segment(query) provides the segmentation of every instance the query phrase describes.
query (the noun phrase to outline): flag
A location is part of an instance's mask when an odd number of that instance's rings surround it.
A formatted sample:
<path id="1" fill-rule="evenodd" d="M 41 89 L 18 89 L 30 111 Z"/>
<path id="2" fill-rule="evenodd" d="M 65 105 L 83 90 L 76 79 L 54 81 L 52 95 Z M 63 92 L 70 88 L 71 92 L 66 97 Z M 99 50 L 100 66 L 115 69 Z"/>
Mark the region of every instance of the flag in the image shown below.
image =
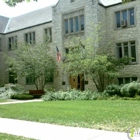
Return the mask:
<path id="1" fill-rule="evenodd" d="M 60 62 L 61 58 L 61 57 L 58 47 L 56 45 L 57 57 L 57 61 Z"/>

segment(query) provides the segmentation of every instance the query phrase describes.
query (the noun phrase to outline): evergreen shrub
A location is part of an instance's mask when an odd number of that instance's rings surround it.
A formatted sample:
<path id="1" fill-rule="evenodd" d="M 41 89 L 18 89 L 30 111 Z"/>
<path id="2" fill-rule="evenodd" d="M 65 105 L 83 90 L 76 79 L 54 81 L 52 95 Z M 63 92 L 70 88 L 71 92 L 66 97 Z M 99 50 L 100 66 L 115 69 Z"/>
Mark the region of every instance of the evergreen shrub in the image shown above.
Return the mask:
<path id="1" fill-rule="evenodd" d="M 104 92 L 105 93 L 109 95 L 110 96 L 115 96 L 113 95 L 121 96 L 121 91 L 120 93 L 121 86 L 114 84 L 110 84 L 112 85 L 107 86 Z"/>
<path id="2" fill-rule="evenodd" d="M 126 84 L 121 87 L 121 95 L 124 97 L 133 97 L 138 94 L 139 94 L 140 88 L 140 83 L 133 81 L 133 82 Z"/>
<path id="3" fill-rule="evenodd" d="M 29 95 L 29 94 L 24 93 L 22 94 L 16 94 L 11 96 L 11 99 L 26 100 L 33 99 L 34 98 L 33 95 Z"/>

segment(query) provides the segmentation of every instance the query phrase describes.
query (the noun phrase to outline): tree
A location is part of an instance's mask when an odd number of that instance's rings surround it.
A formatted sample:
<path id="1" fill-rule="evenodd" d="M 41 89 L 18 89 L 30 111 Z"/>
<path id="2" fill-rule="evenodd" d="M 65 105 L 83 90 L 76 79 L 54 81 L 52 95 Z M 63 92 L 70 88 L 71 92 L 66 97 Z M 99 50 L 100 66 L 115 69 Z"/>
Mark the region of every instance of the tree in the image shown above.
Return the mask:
<path id="1" fill-rule="evenodd" d="M 33 82 L 35 85 L 37 90 L 40 89 L 44 89 L 45 86 L 47 81 L 53 77 L 54 73 L 56 67 L 55 62 L 51 55 L 49 50 L 48 43 L 42 43 L 34 45 L 24 44 L 19 44 L 18 46 L 13 52 L 12 56 L 7 56 L 6 54 L 6 61 L 9 66 L 10 66 L 8 70 L 13 72 L 16 73 L 17 73 L 18 78 L 23 77 L 23 76 L 32 78 Z"/>
<path id="2" fill-rule="evenodd" d="M 7 5 L 13 7 L 17 5 L 17 4 L 25 1 L 30 2 L 30 0 L 4 0 Z M 33 0 L 36 1 L 38 0 Z"/>
<path id="3" fill-rule="evenodd" d="M 12 7 L 16 6 L 17 4 L 25 1 L 30 2 L 30 0 L 4 0 L 6 4 Z M 133 0 L 122 0 L 123 3 L 131 2 Z M 35 0 L 33 1 L 37 1 L 39 0 Z"/>
<path id="4" fill-rule="evenodd" d="M 127 3 L 132 1 L 134 0 L 122 0 L 123 3 Z"/>
<path id="5" fill-rule="evenodd" d="M 130 58 L 124 57 L 120 59 L 115 59 L 114 55 L 113 57 L 111 50 L 110 52 L 112 46 L 111 44 L 105 45 L 107 44 L 98 43 L 100 42 L 104 39 L 101 37 L 104 35 L 100 32 L 103 30 L 99 27 L 97 25 L 92 33 L 92 35 L 85 40 L 84 40 L 80 38 L 74 38 L 70 43 L 69 49 L 69 53 L 66 56 L 66 57 L 65 61 L 63 65 L 64 69 L 64 72 L 68 74 L 69 75 L 73 75 L 73 76 L 84 73 L 86 75 L 93 80 L 94 83 L 98 91 L 101 92 L 106 88 L 106 86 L 113 82 L 114 79 L 119 76 L 119 70 L 123 68 L 126 62 L 127 63 L 129 59 Z"/>

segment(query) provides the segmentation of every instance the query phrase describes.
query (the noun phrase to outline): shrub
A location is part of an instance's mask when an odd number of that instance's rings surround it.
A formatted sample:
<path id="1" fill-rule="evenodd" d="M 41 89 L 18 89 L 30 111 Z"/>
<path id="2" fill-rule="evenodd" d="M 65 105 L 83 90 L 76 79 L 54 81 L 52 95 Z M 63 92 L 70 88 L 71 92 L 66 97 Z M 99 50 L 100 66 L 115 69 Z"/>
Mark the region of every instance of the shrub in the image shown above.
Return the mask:
<path id="1" fill-rule="evenodd" d="M 71 90 L 65 91 L 49 92 L 47 92 L 44 96 L 43 94 L 42 99 L 46 101 L 57 100 L 95 100 L 99 98 L 99 97 L 101 98 L 105 98 L 106 96 L 105 94 L 101 93 L 99 93 L 88 90 L 83 91 L 83 92 L 78 90 L 72 89 Z"/>
<path id="2" fill-rule="evenodd" d="M 0 94 L 0 99 L 10 99 L 11 96 L 15 94 L 16 94 L 18 93 L 10 88 Z"/>
<path id="3" fill-rule="evenodd" d="M 55 92 L 55 89 L 53 88 L 46 88 L 45 87 L 44 92 L 51 92 L 49 91 L 54 92 Z"/>
<path id="4" fill-rule="evenodd" d="M 10 99 L 11 96 L 17 94 L 25 92 L 24 91 L 24 89 L 21 85 L 17 84 L 13 85 L 15 84 L 5 84 L 5 86 L 1 88 L 0 89 L 0 99 Z"/>
<path id="5" fill-rule="evenodd" d="M 137 94 L 139 94 L 140 83 L 136 82 L 132 82 L 127 84 L 126 84 L 122 86 L 121 91 L 122 96 L 125 97 L 133 97 Z"/>
<path id="6" fill-rule="evenodd" d="M 22 94 L 16 94 L 11 96 L 11 99 L 26 100 L 33 99 L 34 98 L 33 95 L 29 95 L 29 94 L 24 93 Z"/>
<path id="7" fill-rule="evenodd" d="M 118 85 L 112 84 L 108 86 L 107 86 L 104 92 L 105 93 L 109 95 L 110 96 L 118 95 L 119 97 L 121 95 L 120 91 L 121 87 Z"/>
<path id="8" fill-rule="evenodd" d="M 93 100 L 94 96 L 95 96 L 93 92 L 94 91 L 86 90 L 82 92 L 81 93 L 79 97 L 80 100 Z"/>
<path id="9" fill-rule="evenodd" d="M 116 100 L 121 99 L 121 97 L 116 95 L 112 96 L 108 99 L 111 100 Z"/>

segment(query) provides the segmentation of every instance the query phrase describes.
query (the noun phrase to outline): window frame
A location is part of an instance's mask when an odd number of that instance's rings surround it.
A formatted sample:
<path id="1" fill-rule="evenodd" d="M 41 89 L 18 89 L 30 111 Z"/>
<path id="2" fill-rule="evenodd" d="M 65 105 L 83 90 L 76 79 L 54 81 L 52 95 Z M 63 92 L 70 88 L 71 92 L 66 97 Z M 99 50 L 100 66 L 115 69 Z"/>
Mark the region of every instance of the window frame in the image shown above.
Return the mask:
<path id="1" fill-rule="evenodd" d="M 36 34 L 34 30 L 33 32 L 29 32 L 24 34 L 24 39 L 27 44 L 29 44 L 34 45 L 36 42 Z"/>
<path id="2" fill-rule="evenodd" d="M 47 37 L 49 37 L 49 42 L 52 42 L 52 27 L 49 27 L 44 29 L 45 37 L 45 41 L 47 41 Z"/>
<path id="3" fill-rule="evenodd" d="M 15 72 L 9 71 L 9 83 L 15 84 L 18 83 L 17 78 L 17 74 Z"/>
<path id="4" fill-rule="evenodd" d="M 63 30 L 64 36 L 71 35 L 75 34 L 84 33 L 85 29 L 85 18 L 84 9 L 82 9 L 80 10 L 71 12 L 67 14 L 64 14 L 63 17 Z"/>
<path id="5" fill-rule="evenodd" d="M 114 12 L 115 29 L 117 29 L 115 30 L 128 28 L 136 26 L 136 15 L 135 6 L 130 6 L 132 7 L 129 7 L 115 11 Z M 134 24 L 133 25 L 129 24 L 131 23 L 130 18 L 130 12 L 133 8 L 134 20 L 133 19 Z M 120 13 L 120 21 L 119 25 L 120 23 L 120 27 L 117 27 L 117 22 L 118 24 L 116 14 L 119 13 Z M 126 14 L 127 14 L 127 18 L 125 19 L 123 19 L 123 13 L 122 15 L 123 11 L 127 11 Z M 122 22 L 125 21 L 126 21 L 126 26 L 122 26 L 122 25 L 121 21 Z"/>
<path id="6" fill-rule="evenodd" d="M 17 48 L 17 39 L 18 41 L 17 36 L 11 36 L 13 37 L 9 37 L 8 40 L 8 50 L 15 50 L 13 49 Z"/>
<path id="7" fill-rule="evenodd" d="M 137 81 L 138 79 L 138 77 L 137 76 L 134 76 L 130 77 L 119 77 L 117 78 L 118 82 L 118 85 L 121 85 L 130 83 L 134 81 Z M 122 83 L 123 84 L 119 83 L 119 79 L 120 79 L 124 82 Z M 126 79 L 129 79 L 130 81 L 131 82 L 126 82 Z M 133 80 L 133 78 L 136 78 L 136 80 Z"/>
<path id="8" fill-rule="evenodd" d="M 132 57 L 132 46 L 135 46 L 135 60 L 136 58 L 135 62 L 133 58 L 131 61 L 130 59 L 129 64 L 134 64 L 138 63 L 137 47 L 137 41 L 135 40 L 131 40 L 129 41 L 124 41 L 115 43 L 116 49 L 116 55 L 117 59 L 121 59 L 119 58 L 126 56 L 125 53 L 125 49 L 127 46 L 128 50 L 128 57 Z M 130 44 L 133 42 L 134 42 L 134 44 Z M 127 42 L 128 46 L 124 44 L 126 44 Z"/>

